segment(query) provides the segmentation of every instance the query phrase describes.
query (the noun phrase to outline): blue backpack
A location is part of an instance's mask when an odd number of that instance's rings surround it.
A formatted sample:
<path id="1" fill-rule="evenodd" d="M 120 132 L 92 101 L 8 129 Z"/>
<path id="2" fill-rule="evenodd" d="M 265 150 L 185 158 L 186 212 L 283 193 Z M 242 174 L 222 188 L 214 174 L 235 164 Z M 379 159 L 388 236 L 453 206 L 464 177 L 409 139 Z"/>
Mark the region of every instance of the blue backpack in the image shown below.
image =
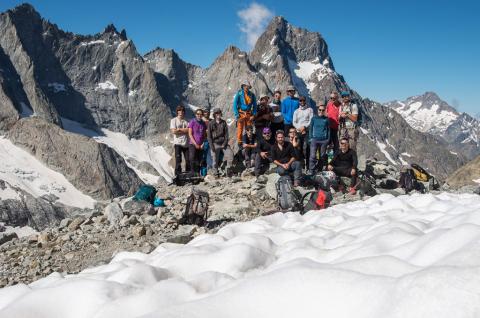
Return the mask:
<path id="1" fill-rule="evenodd" d="M 154 204 L 155 196 L 157 191 L 154 186 L 148 185 L 142 185 L 136 193 L 133 199 L 135 201 L 145 201 L 151 203 L 149 204 Z"/>

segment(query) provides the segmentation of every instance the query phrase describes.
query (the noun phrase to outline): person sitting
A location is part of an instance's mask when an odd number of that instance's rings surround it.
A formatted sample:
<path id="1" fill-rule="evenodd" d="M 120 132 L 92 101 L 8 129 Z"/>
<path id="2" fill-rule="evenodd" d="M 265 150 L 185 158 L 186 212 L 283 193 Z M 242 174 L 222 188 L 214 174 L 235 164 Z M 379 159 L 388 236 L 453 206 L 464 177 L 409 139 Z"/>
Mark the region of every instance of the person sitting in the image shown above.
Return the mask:
<path id="1" fill-rule="evenodd" d="M 227 162 L 227 171 L 231 168 L 233 160 L 233 153 L 228 143 L 229 137 L 228 130 L 228 126 L 225 120 L 222 119 L 222 112 L 219 108 L 215 108 L 213 112 L 214 118 L 209 121 L 207 132 L 207 135 L 213 162 L 213 172 L 215 176 L 219 174 L 218 170 L 221 166 L 222 158 Z"/>
<path id="2" fill-rule="evenodd" d="M 357 167 L 358 161 L 356 152 L 352 149 L 349 148 L 349 140 L 346 138 L 341 138 L 340 143 L 340 150 L 334 157 L 331 162 L 328 166 L 328 170 L 335 172 L 336 176 L 350 177 L 350 186 L 348 190 L 350 194 L 355 194 L 357 190 L 355 190 L 357 179 Z"/>
<path id="3" fill-rule="evenodd" d="M 254 120 L 256 132 L 260 132 L 262 131 L 264 127 L 270 127 L 271 122 L 273 118 L 273 113 L 271 108 L 269 105 L 269 97 L 265 95 L 260 98 L 260 102 L 258 106 L 257 107 L 257 113 Z"/>
<path id="4" fill-rule="evenodd" d="M 182 153 L 184 158 L 185 164 L 185 171 L 191 171 L 190 162 L 188 156 L 188 123 L 185 119 L 185 106 L 179 105 L 176 109 L 177 116 L 171 119 L 170 124 L 170 130 L 173 135 L 173 139 L 175 158 L 175 175 L 178 176 L 182 171 Z"/>
<path id="5" fill-rule="evenodd" d="M 189 147 L 189 155 L 191 170 L 194 174 L 200 173 L 200 167 L 202 162 L 203 150 L 204 143 L 206 140 L 206 132 L 207 128 L 203 119 L 202 121 L 203 112 L 200 108 L 195 111 L 195 118 L 190 121 L 188 125 Z"/>
<path id="6" fill-rule="evenodd" d="M 305 157 L 303 153 L 303 146 L 302 148 L 300 133 L 293 127 L 291 127 L 288 132 L 288 139 L 285 141 L 291 143 L 295 151 L 295 157 L 302 165 L 302 170 L 303 168 L 303 163 L 305 159 Z"/>
<path id="7" fill-rule="evenodd" d="M 244 159 L 244 164 L 246 168 L 250 168 L 255 165 L 255 160 L 257 144 L 257 139 L 256 135 L 253 131 L 253 127 L 251 126 L 246 126 L 246 134 L 243 135 L 243 142 L 242 146 L 243 146 L 242 152 Z"/>
<path id="8" fill-rule="evenodd" d="M 323 170 L 324 165 L 326 162 L 326 155 L 327 147 L 330 141 L 330 124 L 329 119 L 326 115 L 326 109 L 325 104 L 321 103 L 318 108 L 318 115 L 314 115 L 311 122 L 309 129 L 310 143 L 309 174 L 313 175 L 316 172 L 317 164 L 320 171 Z M 317 151 L 320 147 L 320 160 L 317 160 Z"/>
<path id="9" fill-rule="evenodd" d="M 274 142 L 270 128 L 265 127 L 262 132 L 262 136 L 258 136 L 256 152 L 257 154 L 255 158 L 255 166 L 254 173 L 257 178 L 262 174 L 263 174 L 268 170 L 269 166 L 272 161 L 271 153 Z"/>
<path id="10" fill-rule="evenodd" d="M 295 156 L 295 152 L 294 148 L 291 143 L 285 141 L 284 131 L 276 131 L 276 142 L 272 149 L 272 158 L 273 162 L 277 165 L 277 173 L 282 176 L 293 172 L 294 176 L 294 186 L 296 187 L 300 185 L 300 181 L 302 172 L 302 167 L 300 161 L 297 160 Z"/>

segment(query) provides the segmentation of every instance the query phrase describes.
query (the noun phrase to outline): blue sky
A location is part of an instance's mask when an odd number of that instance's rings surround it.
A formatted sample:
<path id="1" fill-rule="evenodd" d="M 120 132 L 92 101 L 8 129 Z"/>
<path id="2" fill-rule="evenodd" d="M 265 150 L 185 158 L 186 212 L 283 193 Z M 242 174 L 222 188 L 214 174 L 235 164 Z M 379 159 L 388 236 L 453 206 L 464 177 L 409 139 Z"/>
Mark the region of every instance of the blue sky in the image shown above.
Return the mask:
<path id="1" fill-rule="evenodd" d="M 390 1 L 386 0 L 370 1 L 282 1 L 266 0 L 256 2 L 274 15 L 283 15 L 290 23 L 321 33 L 326 40 L 337 71 L 343 75 L 349 84 L 363 96 L 382 102 L 399 99 L 429 91 L 436 91 L 440 97 L 460 110 L 474 114 L 480 113 L 480 81 L 478 77 L 480 69 L 480 1 L 445 1 Z M 245 50 L 249 49 L 248 40 L 240 29 L 241 22 L 238 12 L 252 5 L 253 1 L 136 1 L 84 0 L 80 1 L 30 0 L 42 16 L 59 25 L 62 29 L 76 33 L 89 34 L 100 32 L 108 23 L 114 23 L 120 31 L 123 27 L 142 54 L 158 46 L 175 49 L 185 61 L 206 67 L 231 43 Z M 2 12 L 23 2 L 15 0 L 0 0 L 0 8 Z"/>

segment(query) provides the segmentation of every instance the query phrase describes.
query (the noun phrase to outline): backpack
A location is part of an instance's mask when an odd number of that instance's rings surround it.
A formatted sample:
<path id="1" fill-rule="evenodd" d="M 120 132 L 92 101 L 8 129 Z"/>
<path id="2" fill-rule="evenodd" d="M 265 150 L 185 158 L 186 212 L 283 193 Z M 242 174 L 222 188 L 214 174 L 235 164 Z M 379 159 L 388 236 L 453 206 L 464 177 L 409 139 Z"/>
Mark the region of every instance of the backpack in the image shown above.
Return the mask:
<path id="1" fill-rule="evenodd" d="M 193 188 L 191 193 L 187 200 L 187 203 L 182 217 L 179 222 L 181 224 L 189 224 L 203 226 L 210 215 L 208 215 L 209 199 L 209 195 L 207 192 L 198 190 Z"/>
<path id="2" fill-rule="evenodd" d="M 411 167 L 412 169 L 416 180 L 419 181 L 424 182 L 428 182 L 432 176 L 424 169 L 417 164 L 411 164 Z"/>
<path id="3" fill-rule="evenodd" d="M 324 209 L 328 207 L 332 199 L 332 196 L 330 192 L 320 189 L 317 191 L 311 191 L 304 194 L 301 200 L 302 204 L 301 214 L 303 214 L 309 211 L 313 210 L 317 210 Z M 303 206 L 303 202 L 304 202 L 306 198 L 309 198 L 307 204 Z"/>
<path id="4" fill-rule="evenodd" d="M 419 185 L 415 177 L 413 169 L 406 169 L 405 171 L 401 172 L 400 176 L 399 185 L 404 189 L 406 194 L 407 194 L 413 190 L 419 189 Z"/>
<path id="5" fill-rule="evenodd" d="M 133 198 L 134 201 L 145 201 L 151 203 L 149 204 L 153 204 L 157 191 L 154 186 L 148 185 L 142 185 L 136 193 Z"/>
<path id="6" fill-rule="evenodd" d="M 364 172 L 364 173 L 360 172 L 357 184 L 355 188 L 358 192 L 361 198 L 365 195 L 370 196 L 375 196 L 377 193 L 373 185 L 375 184 L 375 179 L 372 179 L 368 174 Z"/>
<path id="7" fill-rule="evenodd" d="M 281 176 L 279 180 L 276 183 L 277 199 L 277 203 L 279 207 L 283 210 L 288 210 L 292 211 L 297 210 L 301 210 L 301 201 L 298 194 L 293 190 L 292 182 L 289 176 Z"/>
<path id="8" fill-rule="evenodd" d="M 194 173 L 190 172 L 183 172 L 177 175 L 176 175 L 174 179 L 172 180 L 172 184 L 174 184 L 178 186 L 183 186 L 186 184 L 190 183 L 195 185 L 201 182 L 204 179 L 200 176 L 196 176 Z"/>

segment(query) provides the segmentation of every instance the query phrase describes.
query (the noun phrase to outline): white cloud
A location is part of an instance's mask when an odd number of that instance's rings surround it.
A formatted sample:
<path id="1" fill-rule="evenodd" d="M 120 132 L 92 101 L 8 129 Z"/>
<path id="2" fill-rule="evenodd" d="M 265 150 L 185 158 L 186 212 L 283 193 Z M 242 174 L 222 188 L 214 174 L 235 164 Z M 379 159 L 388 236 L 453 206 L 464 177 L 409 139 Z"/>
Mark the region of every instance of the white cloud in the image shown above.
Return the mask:
<path id="1" fill-rule="evenodd" d="M 260 36 L 270 21 L 274 14 L 274 13 L 265 6 L 258 3 L 254 2 L 250 4 L 250 6 L 237 12 L 237 14 L 242 22 L 239 25 L 240 30 L 244 35 L 249 49 L 253 48 L 257 40 Z"/>

